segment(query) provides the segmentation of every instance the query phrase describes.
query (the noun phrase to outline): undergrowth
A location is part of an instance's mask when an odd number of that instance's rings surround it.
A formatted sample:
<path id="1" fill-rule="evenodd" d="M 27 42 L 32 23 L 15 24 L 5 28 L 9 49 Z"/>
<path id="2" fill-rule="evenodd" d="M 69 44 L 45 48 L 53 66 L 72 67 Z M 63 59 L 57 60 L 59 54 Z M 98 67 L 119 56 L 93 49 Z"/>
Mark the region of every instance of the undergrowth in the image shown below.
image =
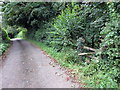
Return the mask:
<path id="1" fill-rule="evenodd" d="M 76 51 L 72 50 L 74 49 L 66 48 L 60 52 L 56 52 L 58 51 L 56 50 L 52 47 L 50 47 L 46 45 L 43 43 L 32 40 L 28 40 L 39 47 L 43 50 L 49 55 L 53 58 L 57 60 L 57 61 L 61 66 L 66 67 L 69 69 L 73 69 L 74 70 L 74 74 L 75 73 L 78 75 L 79 79 L 78 81 L 82 82 L 80 83 L 85 83 L 85 86 L 83 87 L 89 87 L 93 88 L 91 87 L 98 88 L 119 88 L 119 86 L 113 78 L 112 77 L 114 76 L 110 76 L 112 75 L 110 74 L 114 72 L 116 74 L 117 71 L 114 71 L 114 69 L 112 69 L 106 73 L 107 72 L 103 70 L 103 71 L 98 68 L 98 62 L 94 60 L 93 61 L 92 60 L 90 64 L 84 63 L 85 64 L 81 63 L 80 59 L 77 54 Z M 79 64 L 75 64 L 77 63 L 76 62 L 78 63 L 79 60 Z M 96 67 L 96 71 L 95 69 Z"/>
<path id="2" fill-rule="evenodd" d="M 74 63 L 79 60 L 76 59 L 77 56 L 77 52 L 76 54 L 75 51 L 72 49 L 67 50 L 69 49 L 67 48 L 60 52 L 56 52 L 58 51 L 56 50 L 52 47 L 50 47 L 46 45 L 43 43 L 32 40 L 28 40 L 39 47 L 43 50 L 49 55 L 53 58 L 57 60 L 58 62 L 59 64 L 60 62 L 60 65 L 71 68 L 71 65 L 76 65 Z M 73 60 L 70 59 L 73 58 Z"/>
<path id="3" fill-rule="evenodd" d="M 6 51 L 9 46 L 9 44 L 5 43 L 0 43 L 0 56 Z"/>

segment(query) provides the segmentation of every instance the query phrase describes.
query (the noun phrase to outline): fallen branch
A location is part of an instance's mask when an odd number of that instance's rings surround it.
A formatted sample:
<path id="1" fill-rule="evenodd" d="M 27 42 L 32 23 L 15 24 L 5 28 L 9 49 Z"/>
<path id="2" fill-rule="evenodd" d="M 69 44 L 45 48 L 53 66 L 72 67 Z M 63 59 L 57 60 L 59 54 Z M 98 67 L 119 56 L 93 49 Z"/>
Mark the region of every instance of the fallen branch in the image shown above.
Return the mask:
<path id="1" fill-rule="evenodd" d="M 86 46 L 83 46 L 83 50 L 84 49 L 90 50 L 95 52 L 97 50 Z"/>
<path id="2" fill-rule="evenodd" d="M 91 53 L 79 53 L 78 55 L 82 56 L 85 55 L 90 55 L 95 53 L 93 52 L 89 52 Z"/>
<path id="3" fill-rule="evenodd" d="M 91 58 L 96 59 L 96 57 L 90 55 L 95 54 L 95 52 L 91 52 L 89 53 L 79 53 L 78 55 L 82 56 L 86 55 L 84 56 Z"/>

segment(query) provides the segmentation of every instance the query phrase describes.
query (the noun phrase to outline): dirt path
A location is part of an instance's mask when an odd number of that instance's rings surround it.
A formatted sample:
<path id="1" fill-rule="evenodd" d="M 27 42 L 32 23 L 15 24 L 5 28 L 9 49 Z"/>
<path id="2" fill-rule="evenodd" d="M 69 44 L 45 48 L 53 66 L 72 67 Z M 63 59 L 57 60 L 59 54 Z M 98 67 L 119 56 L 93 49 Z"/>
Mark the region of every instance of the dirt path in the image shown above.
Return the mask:
<path id="1" fill-rule="evenodd" d="M 33 45 L 26 41 L 22 40 L 17 40 L 19 41 L 14 41 L 8 56 L 3 64 L 2 71 L 2 87 L 5 88 L 65 88 L 78 87 L 78 85 L 74 83 L 70 82 L 72 81 L 67 81 L 66 78 L 67 77 L 63 70 L 61 70 L 59 66 L 53 67 L 54 66 L 50 65 L 51 61 L 52 60 L 45 55 L 43 53 L 41 50 L 33 46 Z"/>

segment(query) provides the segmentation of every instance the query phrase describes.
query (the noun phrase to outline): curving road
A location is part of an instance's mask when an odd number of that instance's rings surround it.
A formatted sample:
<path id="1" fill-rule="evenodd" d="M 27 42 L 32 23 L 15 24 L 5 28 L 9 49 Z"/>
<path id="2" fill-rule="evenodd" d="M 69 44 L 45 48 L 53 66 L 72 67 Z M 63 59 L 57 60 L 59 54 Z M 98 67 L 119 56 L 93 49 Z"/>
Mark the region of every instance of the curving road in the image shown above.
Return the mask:
<path id="1" fill-rule="evenodd" d="M 78 87 L 78 85 L 69 81 L 66 80 L 67 75 L 64 72 L 66 71 L 62 70 L 59 66 L 52 67 L 54 66 L 49 63 L 53 63 L 51 59 L 45 55 L 43 53 L 40 49 L 35 47 L 30 43 L 24 40 L 16 40 L 18 41 L 13 41 L 13 43 L 8 56 L 7 57 L 4 61 L 2 69 L 2 88 L 69 88 Z"/>

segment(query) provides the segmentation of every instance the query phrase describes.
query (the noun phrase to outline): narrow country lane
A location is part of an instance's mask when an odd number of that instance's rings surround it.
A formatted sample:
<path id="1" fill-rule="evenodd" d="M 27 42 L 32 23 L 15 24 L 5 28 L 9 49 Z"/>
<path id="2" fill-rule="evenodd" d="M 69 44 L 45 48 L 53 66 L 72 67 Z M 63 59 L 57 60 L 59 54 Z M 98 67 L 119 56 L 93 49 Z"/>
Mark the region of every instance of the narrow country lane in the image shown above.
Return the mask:
<path id="1" fill-rule="evenodd" d="M 43 53 L 40 49 L 35 47 L 30 43 L 24 40 L 19 40 L 17 41 L 13 41 L 13 44 L 9 52 L 9 54 L 5 60 L 4 61 L 2 69 L 2 88 L 67 88 L 78 87 L 78 85 L 74 83 L 70 82 L 72 81 L 67 81 L 66 78 L 67 77 L 63 70 L 61 70 L 59 66 L 53 67 L 50 63 L 52 62 L 50 58 L 43 54 Z"/>

